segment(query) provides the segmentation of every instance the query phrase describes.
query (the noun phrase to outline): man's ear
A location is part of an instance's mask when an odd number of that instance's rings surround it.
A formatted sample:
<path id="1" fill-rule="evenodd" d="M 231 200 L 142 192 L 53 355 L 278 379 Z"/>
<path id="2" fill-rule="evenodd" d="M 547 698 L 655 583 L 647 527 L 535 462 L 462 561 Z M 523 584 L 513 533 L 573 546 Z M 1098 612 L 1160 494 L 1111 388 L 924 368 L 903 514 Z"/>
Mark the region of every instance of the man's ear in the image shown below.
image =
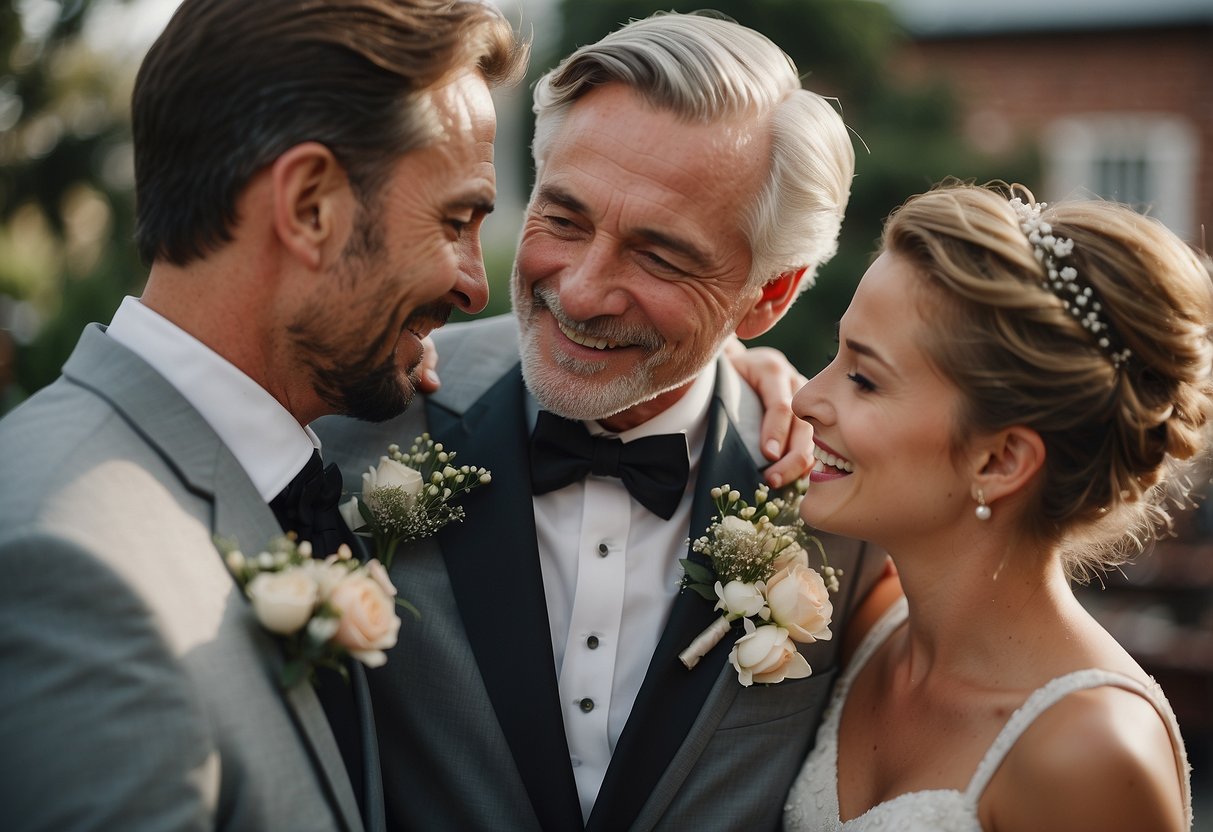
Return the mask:
<path id="1" fill-rule="evenodd" d="M 1042 438 L 1035 430 L 1021 426 L 1012 426 L 996 433 L 986 442 L 981 443 L 981 448 L 974 458 L 973 491 L 980 489 L 987 503 L 993 503 L 999 499 L 1019 492 L 1029 485 L 1045 463 L 1046 453 Z"/>
<path id="2" fill-rule="evenodd" d="M 319 271 L 325 260 L 325 252 L 344 242 L 348 213 L 342 207 L 353 195 L 344 169 L 329 149 L 319 142 L 304 142 L 289 149 L 275 160 L 270 169 L 273 198 L 273 229 L 283 248 L 308 268 Z"/>
<path id="3" fill-rule="evenodd" d="M 800 285 L 808 268 L 802 267 L 797 269 L 786 271 L 764 284 L 758 301 L 737 326 L 736 333 L 742 339 L 753 338 L 766 332 L 777 323 L 798 295 Z"/>

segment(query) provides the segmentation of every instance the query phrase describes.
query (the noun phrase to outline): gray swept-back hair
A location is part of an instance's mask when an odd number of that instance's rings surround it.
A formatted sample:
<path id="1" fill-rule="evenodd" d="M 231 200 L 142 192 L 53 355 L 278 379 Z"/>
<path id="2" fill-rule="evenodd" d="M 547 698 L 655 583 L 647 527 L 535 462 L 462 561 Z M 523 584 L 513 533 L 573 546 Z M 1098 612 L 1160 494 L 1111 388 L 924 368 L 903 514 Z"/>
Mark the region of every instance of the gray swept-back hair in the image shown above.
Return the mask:
<path id="1" fill-rule="evenodd" d="M 761 34 L 730 20 L 699 14 L 660 13 L 629 23 L 593 44 L 579 48 L 539 80 L 534 90 L 535 134 L 532 148 L 538 179 L 552 143 L 574 103 L 597 85 L 624 83 L 656 108 L 669 111 L 690 122 L 707 123 L 749 115 L 768 121 L 771 140 L 768 180 L 743 215 L 744 232 L 752 250 L 751 285 L 761 285 L 790 269 L 808 267 L 802 289 L 812 285 L 817 269 L 834 255 L 854 169 L 854 151 L 842 119 L 826 98 L 802 88 L 793 62 L 777 45 Z"/>

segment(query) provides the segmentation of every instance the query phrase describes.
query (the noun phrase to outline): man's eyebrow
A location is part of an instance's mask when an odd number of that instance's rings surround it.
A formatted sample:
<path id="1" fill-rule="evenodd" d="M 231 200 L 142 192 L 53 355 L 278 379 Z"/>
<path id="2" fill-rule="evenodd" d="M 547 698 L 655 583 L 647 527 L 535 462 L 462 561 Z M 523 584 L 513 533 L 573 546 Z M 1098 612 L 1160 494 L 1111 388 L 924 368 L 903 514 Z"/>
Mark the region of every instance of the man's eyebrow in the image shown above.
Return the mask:
<path id="1" fill-rule="evenodd" d="M 691 261 L 692 268 L 700 271 L 707 270 L 710 265 L 710 259 L 708 255 L 692 242 L 654 229 L 639 229 L 636 233 L 640 238 L 677 253 Z"/>
<path id="2" fill-rule="evenodd" d="M 634 236 L 677 253 L 690 260 L 694 269 L 706 270 L 709 266 L 712 260 L 701 248 L 689 241 L 656 229 L 642 228 L 631 232 Z M 563 188 L 550 184 L 546 184 L 538 190 L 536 203 L 551 202 L 574 213 L 583 214 L 588 213 L 587 205 Z"/>
<path id="3" fill-rule="evenodd" d="M 470 209 L 475 212 L 492 213 L 495 207 L 495 201 L 492 196 L 477 192 L 472 192 L 456 196 L 447 203 L 447 210 Z"/>
<path id="4" fill-rule="evenodd" d="M 553 184 L 546 184 L 541 186 L 537 194 L 536 204 L 550 202 L 573 212 L 583 214 L 587 213 L 587 206 L 565 189 Z"/>

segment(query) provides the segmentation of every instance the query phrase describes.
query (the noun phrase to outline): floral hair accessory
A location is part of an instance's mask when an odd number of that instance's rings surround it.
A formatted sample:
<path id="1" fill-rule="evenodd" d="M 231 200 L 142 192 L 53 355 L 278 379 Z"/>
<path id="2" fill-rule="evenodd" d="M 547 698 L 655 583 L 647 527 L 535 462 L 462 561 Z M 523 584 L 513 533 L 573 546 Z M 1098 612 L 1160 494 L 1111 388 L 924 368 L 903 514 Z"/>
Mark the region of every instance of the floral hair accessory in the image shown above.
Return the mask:
<path id="1" fill-rule="evenodd" d="M 1079 284 L 1077 271 L 1073 266 L 1062 264 L 1072 253 L 1074 246 L 1073 240 L 1054 235 L 1050 224 L 1041 219 L 1041 213 L 1048 203 L 1026 204 L 1019 196 L 1008 201 L 1018 218 L 1021 229 L 1033 246 L 1036 259 L 1045 269 L 1047 277 L 1039 284 L 1061 300 L 1065 309 L 1087 330 L 1093 335 L 1098 345 L 1108 356 L 1114 368 L 1118 369 L 1131 355 L 1130 349 L 1115 350 L 1108 336 L 1111 330 L 1102 314 L 1102 304 L 1094 298 L 1092 288 Z"/>

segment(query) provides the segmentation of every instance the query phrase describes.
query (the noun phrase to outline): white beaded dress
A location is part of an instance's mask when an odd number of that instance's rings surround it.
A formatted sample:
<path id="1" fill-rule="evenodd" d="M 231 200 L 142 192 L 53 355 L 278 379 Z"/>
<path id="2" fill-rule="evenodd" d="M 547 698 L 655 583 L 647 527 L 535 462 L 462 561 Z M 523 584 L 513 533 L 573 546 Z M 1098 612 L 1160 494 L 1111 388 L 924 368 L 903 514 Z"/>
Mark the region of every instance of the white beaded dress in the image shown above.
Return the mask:
<path id="1" fill-rule="evenodd" d="M 1164 719 L 1184 775 L 1182 785 L 1187 824 L 1191 828 L 1190 769 L 1174 713 L 1157 684 L 1145 685 L 1122 674 L 1099 669 L 1084 669 L 1060 676 L 1034 691 L 1009 719 L 984 756 L 964 791 L 949 789 L 922 790 L 906 793 L 874 806 L 861 815 L 845 822 L 840 820 L 837 786 L 838 731 L 842 709 L 854 678 L 879 647 L 906 620 L 907 608 L 903 598 L 886 612 L 863 640 L 845 673 L 840 678 L 818 732 L 816 744 L 791 789 L 784 813 L 784 829 L 792 832 L 983 832 L 976 810 L 982 793 L 1014 744 L 1039 715 L 1068 694 L 1085 689 L 1111 685 L 1127 689 L 1149 700 Z"/>

